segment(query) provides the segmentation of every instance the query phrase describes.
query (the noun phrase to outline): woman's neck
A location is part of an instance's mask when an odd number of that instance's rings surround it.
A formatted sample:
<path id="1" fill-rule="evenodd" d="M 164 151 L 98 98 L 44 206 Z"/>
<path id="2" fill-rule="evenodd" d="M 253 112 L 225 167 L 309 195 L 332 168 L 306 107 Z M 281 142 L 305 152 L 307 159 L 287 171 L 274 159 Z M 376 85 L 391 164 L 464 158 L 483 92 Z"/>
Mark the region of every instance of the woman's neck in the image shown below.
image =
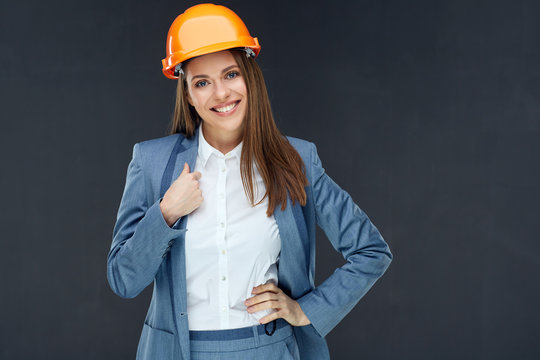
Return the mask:
<path id="1" fill-rule="evenodd" d="M 226 154 L 232 150 L 240 143 L 242 139 L 240 134 L 224 132 L 218 132 L 208 131 L 204 126 L 204 121 L 201 125 L 201 131 L 203 131 L 203 135 L 208 144 L 221 152 L 221 153 Z"/>

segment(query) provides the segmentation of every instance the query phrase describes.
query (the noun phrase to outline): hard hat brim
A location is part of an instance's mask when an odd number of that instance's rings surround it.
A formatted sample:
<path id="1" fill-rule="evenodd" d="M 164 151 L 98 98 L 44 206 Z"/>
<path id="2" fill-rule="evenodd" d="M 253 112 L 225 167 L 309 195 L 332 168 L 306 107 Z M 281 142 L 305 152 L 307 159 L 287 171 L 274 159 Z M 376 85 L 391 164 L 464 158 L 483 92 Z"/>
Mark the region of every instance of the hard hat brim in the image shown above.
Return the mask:
<path id="1" fill-rule="evenodd" d="M 180 51 L 173 53 L 166 58 L 162 60 L 163 69 L 162 70 L 165 76 L 170 79 L 178 79 L 178 76 L 174 76 L 174 69 L 176 65 L 190 59 L 200 56 L 229 49 L 246 47 L 251 48 L 257 57 L 260 51 L 260 46 L 257 38 L 247 37 L 235 41 L 218 43 L 199 48 L 190 52 L 185 52 Z"/>

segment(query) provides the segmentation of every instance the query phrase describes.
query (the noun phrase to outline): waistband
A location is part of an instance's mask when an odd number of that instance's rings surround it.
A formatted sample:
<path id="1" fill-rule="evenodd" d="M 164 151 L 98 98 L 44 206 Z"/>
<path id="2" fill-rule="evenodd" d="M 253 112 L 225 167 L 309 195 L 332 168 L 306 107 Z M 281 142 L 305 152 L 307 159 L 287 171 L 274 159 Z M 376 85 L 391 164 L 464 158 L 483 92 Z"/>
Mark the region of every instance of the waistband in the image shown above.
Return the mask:
<path id="1" fill-rule="evenodd" d="M 216 351 L 235 351 L 253 348 L 278 342 L 283 340 L 293 335 L 292 326 L 281 318 L 267 324 L 235 329 L 194 331 L 189 331 L 191 351 L 205 351 L 209 352 Z"/>

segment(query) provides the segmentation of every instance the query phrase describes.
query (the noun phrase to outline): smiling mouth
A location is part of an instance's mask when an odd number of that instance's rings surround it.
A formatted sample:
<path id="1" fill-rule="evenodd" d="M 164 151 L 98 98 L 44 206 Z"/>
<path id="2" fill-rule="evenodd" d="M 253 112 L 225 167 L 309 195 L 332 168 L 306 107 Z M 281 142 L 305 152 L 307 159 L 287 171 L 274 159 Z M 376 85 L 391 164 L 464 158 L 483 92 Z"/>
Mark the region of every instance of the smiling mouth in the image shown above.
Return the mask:
<path id="1" fill-rule="evenodd" d="M 237 101 L 233 103 L 226 106 L 220 107 L 215 107 L 211 108 L 211 110 L 219 113 L 224 113 L 228 112 L 232 110 L 237 106 L 240 101 Z"/>

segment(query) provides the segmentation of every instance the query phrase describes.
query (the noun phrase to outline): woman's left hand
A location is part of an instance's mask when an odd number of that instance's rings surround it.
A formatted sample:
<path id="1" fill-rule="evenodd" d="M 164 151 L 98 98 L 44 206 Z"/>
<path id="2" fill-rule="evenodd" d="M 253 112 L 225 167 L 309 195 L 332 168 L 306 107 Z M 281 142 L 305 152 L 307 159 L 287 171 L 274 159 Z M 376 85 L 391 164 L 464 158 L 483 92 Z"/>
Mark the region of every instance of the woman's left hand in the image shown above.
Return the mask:
<path id="1" fill-rule="evenodd" d="M 274 283 L 271 282 L 254 287 L 252 293 L 256 295 L 246 300 L 245 304 L 249 313 L 253 313 L 259 311 L 269 309 L 273 309 L 276 311 L 258 320 L 262 324 L 266 324 L 278 318 L 282 318 L 290 324 L 294 326 L 301 326 L 308 325 L 311 323 L 301 308 L 297 301 L 293 300 L 288 296 L 278 287 Z"/>

